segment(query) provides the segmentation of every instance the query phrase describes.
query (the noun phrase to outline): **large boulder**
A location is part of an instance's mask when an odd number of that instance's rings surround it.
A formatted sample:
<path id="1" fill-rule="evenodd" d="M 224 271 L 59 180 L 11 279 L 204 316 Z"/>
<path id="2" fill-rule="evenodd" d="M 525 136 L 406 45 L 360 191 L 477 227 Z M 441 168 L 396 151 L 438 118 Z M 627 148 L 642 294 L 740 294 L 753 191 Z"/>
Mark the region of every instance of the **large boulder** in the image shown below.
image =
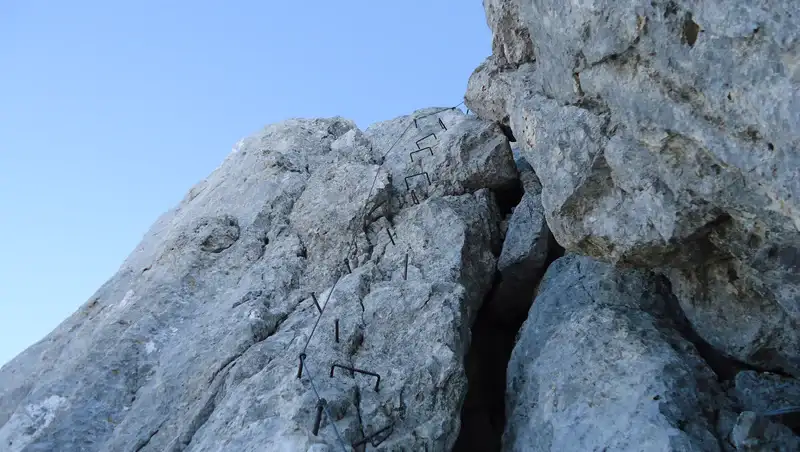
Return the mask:
<path id="1" fill-rule="evenodd" d="M 548 268 L 529 316 L 519 333 L 509 366 L 506 399 L 508 417 L 503 442 L 503 451 L 572 451 L 605 450 L 624 451 L 719 450 L 717 416 L 720 411 L 729 412 L 730 406 L 717 382 L 717 377 L 690 342 L 680 334 L 679 309 L 664 279 L 648 272 L 618 269 L 587 257 L 568 255 L 557 260 Z"/>
<path id="2" fill-rule="evenodd" d="M 768 373 L 760 373 L 753 371 L 742 371 L 737 374 L 734 380 L 734 386 L 731 391 L 734 399 L 739 403 L 744 410 L 765 414 L 778 412 L 783 410 L 790 409 L 800 414 L 800 381 L 780 375 Z"/>
<path id="3" fill-rule="evenodd" d="M 467 389 L 463 360 L 470 343 L 470 327 L 491 284 L 501 241 L 499 225 L 502 219 L 491 190 L 517 177 L 506 136 L 493 124 L 449 110 L 441 115 L 446 124 L 435 140 L 434 162 L 425 157 L 432 187 L 412 200 L 403 180 L 419 168 L 407 156 L 425 130 L 402 130 L 414 117 L 397 119 L 398 129 L 368 136 L 342 118 L 287 120 L 240 141 L 221 166 L 191 190 L 179 205 L 161 217 L 121 267 L 83 306 L 46 337 L 0 369 L 0 450 L 12 452 L 53 450 L 88 451 L 336 450 L 377 434 L 370 442 L 385 450 L 450 450 L 459 432 L 459 411 Z M 319 397 L 325 399 L 319 433 L 312 433 Z M 373 375 L 349 371 L 351 367 L 380 375 L 379 385 Z M 423 118 L 440 128 L 435 113 Z M 383 142 L 398 139 L 395 150 Z M 301 352 L 305 363 L 298 379 Z"/>
<path id="4" fill-rule="evenodd" d="M 699 334 L 713 346 L 732 357 L 758 367 L 800 376 L 800 155 L 800 50 L 800 6 L 797 2 L 600 0 L 589 2 L 547 0 L 486 0 L 487 19 L 494 36 L 493 54 L 471 76 L 466 97 L 466 105 L 481 117 L 510 127 L 526 160 L 532 165 L 543 186 L 542 203 L 551 232 L 566 249 L 617 263 L 657 269 L 669 276 L 681 304 Z"/>
<path id="5" fill-rule="evenodd" d="M 490 310 L 487 314 L 510 330 L 515 331 L 530 309 L 537 282 L 541 279 L 550 258 L 550 254 L 557 245 L 552 242 L 541 204 L 541 195 L 527 190 L 514 210 L 508 222 L 502 249 L 497 265 L 501 281 L 495 286 L 495 290 L 485 309 Z"/>
<path id="6" fill-rule="evenodd" d="M 729 437 L 730 441 L 738 451 L 761 452 L 791 452 L 800 450 L 800 438 L 793 433 L 791 429 L 785 426 L 771 421 L 767 418 L 746 410 L 738 416 L 736 423 Z"/>

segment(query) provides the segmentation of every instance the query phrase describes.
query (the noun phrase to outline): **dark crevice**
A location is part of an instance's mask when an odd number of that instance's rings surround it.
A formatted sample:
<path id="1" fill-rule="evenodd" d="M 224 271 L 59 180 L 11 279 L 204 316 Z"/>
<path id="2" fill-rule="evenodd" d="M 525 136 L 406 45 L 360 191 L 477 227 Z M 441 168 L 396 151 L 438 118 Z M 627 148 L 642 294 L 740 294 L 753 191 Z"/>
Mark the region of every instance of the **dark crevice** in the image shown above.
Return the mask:
<path id="1" fill-rule="evenodd" d="M 547 258 L 545 262 L 545 270 L 556 260 L 564 256 L 566 251 L 557 241 L 552 233 L 549 233 L 548 242 L 548 251 Z"/>
<path id="2" fill-rule="evenodd" d="M 495 325 L 491 316 L 486 315 L 491 301 L 498 289 L 501 279 L 499 273 L 495 277 L 495 283 L 488 293 L 473 325 L 470 348 L 465 360 L 465 365 L 468 381 L 468 390 L 461 411 L 461 426 L 459 436 L 453 448 L 453 452 L 485 451 L 501 451 L 501 440 L 505 422 L 504 392 L 505 388 L 505 369 L 512 350 L 515 332 L 509 332 Z"/>
<path id="3" fill-rule="evenodd" d="M 192 418 L 186 431 L 179 437 L 177 441 L 173 443 L 172 452 L 180 452 L 186 449 L 191 443 L 195 435 L 206 423 L 213 413 L 217 405 L 217 399 L 222 393 L 224 382 L 224 378 L 213 385 L 211 392 L 207 397 L 202 405 Z"/>
<path id="4" fill-rule="evenodd" d="M 673 292 L 671 283 L 667 277 L 662 275 L 659 279 L 662 294 L 670 301 L 668 308 L 670 320 L 674 322 L 675 329 L 685 339 L 693 344 L 700 356 L 716 374 L 720 382 L 732 381 L 736 374 L 745 370 L 759 370 L 752 366 L 730 357 L 715 349 L 696 332 L 685 314 Z"/>
<path id="5" fill-rule="evenodd" d="M 217 405 L 219 398 L 224 396 L 225 379 L 238 360 L 253 347 L 275 334 L 283 323 L 288 318 L 289 313 L 275 316 L 273 325 L 254 331 L 252 340 L 242 345 L 239 351 L 222 362 L 221 366 L 216 369 L 209 380 L 209 394 L 193 417 L 186 430 L 177 438 L 173 441 L 171 451 L 180 452 L 190 445 L 195 435 L 211 417 Z"/>
<path id="6" fill-rule="evenodd" d="M 492 287 L 487 294 L 472 329 L 472 339 L 465 363 L 468 381 L 468 389 L 461 412 L 461 428 L 453 452 L 485 452 L 500 451 L 503 432 L 505 427 L 505 403 L 506 371 L 514 346 L 517 334 L 526 319 L 540 280 L 547 266 L 565 253 L 563 249 L 549 233 L 549 250 L 544 268 L 532 269 L 516 269 L 515 274 L 523 274 L 525 277 L 503 277 L 500 272 L 496 273 Z"/>
<path id="7" fill-rule="evenodd" d="M 511 128 L 507 124 L 499 123 L 499 125 L 501 129 L 507 138 L 510 142 L 516 142 L 516 139 Z"/>
<path id="8" fill-rule="evenodd" d="M 139 452 L 145 448 L 155 436 L 159 433 L 160 429 L 164 422 L 152 432 L 148 436 L 146 439 L 141 440 L 136 444 L 134 448 L 134 452 Z"/>
<path id="9" fill-rule="evenodd" d="M 495 200 L 499 208 L 500 214 L 504 217 L 512 212 L 514 207 L 518 205 L 524 194 L 524 188 L 521 181 L 518 179 L 512 184 L 506 185 L 505 187 L 494 190 Z"/>
<path id="10" fill-rule="evenodd" d="M 704 340 L 690 327 L 678 329 L 683 337 L 692 343 L 701 357 L 717 375 L 720 382 L 731 381 L 740 371 L 749 370 L 757 370 L 752 366 L 725 355 L 712 347 L 709 343 Z"/>
<path id="11" fill-rule="evenodd" d="M 242 357 L 246 353 L 253 347 L 269 338 L 277 332 L 285 320 L 290 316 L 288 312 L 275 316 L 272 320 L 275 324 L 256 329 L 253 333 L 252 341 L 248 341 L 240 346 L 240 350 L 227 358 L 213 373 L 209 380 L 209 384 L 212 384 L 220 373 L 227 368 L 232 367 L 238 359 Z M 246 297 L 252 293 L 250 292 L 244 296 Z"/>

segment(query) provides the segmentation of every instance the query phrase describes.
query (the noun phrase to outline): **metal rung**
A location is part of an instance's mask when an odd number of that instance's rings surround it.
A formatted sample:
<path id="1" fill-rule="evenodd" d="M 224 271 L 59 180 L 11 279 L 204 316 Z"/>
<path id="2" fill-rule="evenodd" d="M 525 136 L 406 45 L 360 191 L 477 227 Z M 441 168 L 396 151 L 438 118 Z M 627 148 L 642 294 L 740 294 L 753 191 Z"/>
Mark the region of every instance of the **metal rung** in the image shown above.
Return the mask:
<path id="1" fill-rule="evenodd" d="M 410 179 L 418 176 L 425 175 L 427 181 L 429 185 L 431 184 L 431 180 L 427 172 L 422 172 L 407 176 L 405 177 L 405 181 L 407 188 L 407 190 L 410 190 L 410 186 L 408 182 L 409 180 Z"/>
<path id="2" fill-rule="evenodd" d="M 422 152 L 426 150 L 428 150 L 432 156 L 434 155 L 432 147 L 427 147 L 425 148 L 419 149 L 415 151 L 412 151 L 409 155 L 412 162 L 414 161 L 413 156 L 416 153 Z"/>
<path id="3" fill-rule="evenodd" d="M 418 148 L 420 148 L 420 142 L 432 136 L 433 136 L 434 139 L 438 139 L 437 138 L 435 134 L 436 133 L 432 133 L 420 139 L 415 142 Z"/>
<path id="4" fill-rule="evenodd" d="M 369 442 L 371 443 L 373 447 L 377 447 L 389 437 L 393 432 L 394 423 L 390 422 L 387 426 L 381 429 L 357 442 L 352 444 L 353 448 L 357 448 Z M 376 439 L 381 435 L 389 430 L 389 433 L 380 439 Z"/>
<path id="5" fill-rule="evenodd" d="M 372 376 L 377 378 L 374 389 L 377 393 L 379 390 L 379 385 L 381 378 L 379 374 L 372 372 L 336 363 L 331 365 L 330 376 L 332 379 L 334 376 L 334 371 L 336 367 L 367 375 Z"/>

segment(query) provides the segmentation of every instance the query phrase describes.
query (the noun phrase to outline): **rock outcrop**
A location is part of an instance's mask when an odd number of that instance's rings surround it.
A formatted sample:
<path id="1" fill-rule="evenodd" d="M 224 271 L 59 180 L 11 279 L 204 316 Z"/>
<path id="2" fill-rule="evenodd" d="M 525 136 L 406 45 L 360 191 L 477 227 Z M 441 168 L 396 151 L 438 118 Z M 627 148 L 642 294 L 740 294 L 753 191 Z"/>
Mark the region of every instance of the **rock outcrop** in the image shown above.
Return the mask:
<path id="1" fill-rule="evenodd" d="M 800 445 L 800 132 L 800 5 L 787 1 L 626 1 L 484 0 L 494 52 L 470 77 L 465 103 L 475 116 L 453 108 L 428 108 L 360 130 L 343 118 L 286 120 L 240 141 L 221 166 L 157 221 L 119 271 L 54 332 L 0 369 L 0 451 L 330 451 L 334 450 L 437 451 L 724 451 L 797 450 Z"/>
<path id="2" fill-rule="evenodd" d="M 729 437 L 730 442 L 740 451 L 763 451 L 790 452 L 800 450 L 800 440 L 787 426 L 772 422 L 768 419 L 753 412 L 747 411 L 740 414 L 737 419 L 736 424 Z"/>
<path id="3" fill-rule="evenodd" d="M 668 276 L 686 314 L 701 337 L 726 355 L 759 368 L 800 376 L 800 160 L 800 49 L 800 5 L 795 2 L 663 1 L 621 1 L 569 2 L 550 0 L 485 0 L 488 23 L 493 32 L 493 54 L 471 76 L 465 103 L 479 116 L 509 127 L 524 156 L 541 180 L 543 213 L 554 236 L 566 249 L 623 265 L 657 269 Z"/>
<path id="4" fill-rule="evenodd" d="M 502 241 L 499 225 L 502 220 L 493 192 L 518 179 L 509 144 L 499 126 L 452 110 L 428 110 L 405 117 L 371 126 L 365 134 L 345 119 L 287 120 L 241 141 L 217 171 L 191 189 L 181 204 L 161 217 L 118 271 L 95 295 L 52 333 L 0 369 L 0 449 L 11 452 L 49 450 L 80 451 L 340 450 L 367 439 L 380 450 L 450 450 L 459 434 L 459 411 L 467 389 L 463 361 L 470 343 L 470 328 L 491 284 Z M 313 432 L 319 394 L 325 400 L 318 435 Z M 305 354 L 302 378 L 297 378 L 301 353 Z M 353 372 L 348 367 L 380 375 Z"/>
<path id="5" fill-rule="evenodd" d="M 548 269 L 527 321 L 522 328 L 509 365 L 507 401 L 508 421 L 504 438 L 504 451 L 647 450 L 719 450 L 714 415 L 731 404 L 724 397 L 715 375 L 691 344 L 678 333 L 678 325 L 672 320 L 679 309 L 666 284 L 654 275 L 632 270 L 620 270 L 586 257 L 568 255 L 555 261 Z"/>

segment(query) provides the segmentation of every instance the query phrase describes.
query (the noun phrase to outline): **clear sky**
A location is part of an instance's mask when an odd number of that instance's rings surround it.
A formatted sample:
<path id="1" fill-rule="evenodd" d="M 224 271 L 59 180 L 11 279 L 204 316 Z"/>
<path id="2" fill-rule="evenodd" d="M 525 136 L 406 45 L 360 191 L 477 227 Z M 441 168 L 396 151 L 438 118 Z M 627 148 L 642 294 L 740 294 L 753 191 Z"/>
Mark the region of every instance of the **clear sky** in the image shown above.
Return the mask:
<path id="1" fill-rule="evenodd" d="M 92 295 L 117 269 L 158 216 L 180 201 L 188 189 L 218 166 L 236 141 L 268 124 L 290 117 L 345 116 L 364 126 L 427 106 L 452 106 L 462 100 L 469 74 L 490 52 L 491 39 L 480 0 L 403 0 L 210 1 L 202 0 L 73 1 L 1 0 L 0 15 L 0 365 L 46 335 Z"/>

